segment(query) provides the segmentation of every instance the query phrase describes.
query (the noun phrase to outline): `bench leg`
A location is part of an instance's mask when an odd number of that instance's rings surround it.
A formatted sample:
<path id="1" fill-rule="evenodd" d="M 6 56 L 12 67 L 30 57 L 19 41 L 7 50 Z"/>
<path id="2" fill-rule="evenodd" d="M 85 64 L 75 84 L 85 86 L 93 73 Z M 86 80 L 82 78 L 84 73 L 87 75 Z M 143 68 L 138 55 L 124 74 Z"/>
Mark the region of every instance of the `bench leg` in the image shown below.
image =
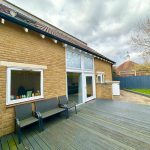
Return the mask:
<path id="1" fill-rule="evenodd" d="M 75 105 L 75 111 L 77 115 L 77 109 Z"/>
<path id="2" fill-rule="evenodd" d="M 21 128 L 19 127 L 17 129 L 17 133 L 19 145 L 22 141 L 21 136 L 22 135 L 21 130 Z"/>
<path id="3" fill-rule="evenodd" d="M 69 118 L 69 111 L 67 107 L 65 111 L 66 115 L 66 119 Z"/>
<path id="4" fill-rule="evenodd" d="M 38 123 L 39 123 L 39 127 L 40 131 L 43 131 L 41 120 L 41 118 L 39 118 Z"/>
<path id="5" fill-rule="evenodd" d="M 40 119 L 41 131 L 45 130 L 44 129 L 43 120 L 42 118 Z"/>
<path id="6" fill-rule="evenodd" d="M 39 123 L 39 127 L 40 131 L 43 131 L 44 130 L 43 125 L 43 119 L 41 118 L 40 117 L 38 121 Z"/>

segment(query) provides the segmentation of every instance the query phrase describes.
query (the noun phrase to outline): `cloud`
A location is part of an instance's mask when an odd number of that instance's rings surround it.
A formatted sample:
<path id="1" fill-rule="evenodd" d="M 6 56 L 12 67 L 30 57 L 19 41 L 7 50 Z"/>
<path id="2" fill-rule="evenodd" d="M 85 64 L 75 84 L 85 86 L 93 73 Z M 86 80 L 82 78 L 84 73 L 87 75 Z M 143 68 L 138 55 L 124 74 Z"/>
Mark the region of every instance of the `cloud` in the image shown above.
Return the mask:
<path id="1" fill-rule="evenodd" d="M 131 55 L 131 59 L 134 61 L 138 61 L 139 56 L 138 52 L 136 52 L 130 47 L 129 42 L 131 33 L 135 28 L 139 20 L 150 16 L 150 1 L 148 0 L 106 0 L 82 0 L 78 1 L 72 0 L 66 1 L 68 0 L 31 0 L 22 1 L 18 0 L 9 0 L 9 1 L 26 10 L 48 22 L 73 35 L 82 40 L 86 42 L 92 47 L 99 52 L 105 55 L 119 64 L 126 59 L 127 50 Z"/>

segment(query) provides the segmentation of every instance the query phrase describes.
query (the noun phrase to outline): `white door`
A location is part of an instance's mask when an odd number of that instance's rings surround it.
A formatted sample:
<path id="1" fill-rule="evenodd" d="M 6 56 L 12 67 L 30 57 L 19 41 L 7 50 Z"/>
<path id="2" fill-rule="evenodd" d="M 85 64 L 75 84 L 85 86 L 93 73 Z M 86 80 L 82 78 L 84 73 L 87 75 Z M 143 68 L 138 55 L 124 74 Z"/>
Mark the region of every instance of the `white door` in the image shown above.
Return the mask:
<path id="1" fill-rule="evenodd" d="M 85 82 L 85 93 L 84 91 L 85 95 L 84 98 L 85 96 L 85 102 L 91 100 L 95 98 L 95 82 L 94 75 L 92 74 L 85 74 L 85 78 L 84 76 Z"/>

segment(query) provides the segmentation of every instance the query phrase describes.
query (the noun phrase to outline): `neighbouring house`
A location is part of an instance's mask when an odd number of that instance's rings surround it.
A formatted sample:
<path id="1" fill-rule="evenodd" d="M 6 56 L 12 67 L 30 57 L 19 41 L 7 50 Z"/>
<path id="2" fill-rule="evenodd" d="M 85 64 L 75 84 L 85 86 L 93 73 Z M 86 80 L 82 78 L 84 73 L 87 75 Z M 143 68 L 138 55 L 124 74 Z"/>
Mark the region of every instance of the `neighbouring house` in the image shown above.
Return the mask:
<path id="1" fill-rule="evenodd" d="M 79 104 L 83 103 L 95 98 L 112 99 L 112 83 L 107 81 L 112 81 L 112 66 L 115 62 L 100 54 L 91 48 L 84 42 L 78 39 L 46 22 L 8 2 L 1 0 L 0 3 L 0 136 L 10 133 L 14 131 L 14 121 L 15 115 L 14 110 L 14 106 L 23 103 L 33 103 L 33 107 L 35 101 L 55 97 L 62 95 L 66 95 L 71 99 L 75 100 Z"/>
<path id="2" fill-rule="evenodd" d="M 150 75 L 150 67 L 147 65 L 142 65 L 134 62 L 130 60 L 128 60 L 124 62 L 120 65 L 118 67 L 114 66 L 113 68 L 115 72 L 115 75 L 113 76 L 119 76 L 123 77 L 130 76 L 143 76 Z"/>
<path id="3" fill-rule="evenodd" d="M 130 60 L 128 60 L 122 63 L 122 64 L 117 67 L 114 68 L 116 72 L 116 75 L 119 76 L 135 76 L 136 75 L 136 71 L 135 68 L 137 64 L 138 66 L 138 64 Z"/>

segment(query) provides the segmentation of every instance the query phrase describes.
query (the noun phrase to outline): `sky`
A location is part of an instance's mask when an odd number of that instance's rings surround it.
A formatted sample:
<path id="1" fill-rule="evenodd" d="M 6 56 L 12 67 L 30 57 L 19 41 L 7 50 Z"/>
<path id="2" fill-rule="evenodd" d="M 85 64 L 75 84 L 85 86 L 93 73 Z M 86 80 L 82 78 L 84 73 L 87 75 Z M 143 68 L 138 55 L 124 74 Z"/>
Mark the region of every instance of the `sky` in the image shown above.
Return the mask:
<path id="1" fill-rule="evenodd" d="M 27 0 L 23 1 L 17 0 L 7 0 L 16 5 L 38 17 L 61 29 L 78 38 L 86 42 L 91 47 L 100 53 L 104 55 L 117 63 L 118 65 L 124 62 L 127 58 L 127 52 L 129 52 L 130 58 L 133 61 L 140 63 L 142 62 L 139 52 L 134 50 L 129 43 L 130 41 L 131 34 L 135 32 L 137 27 L 138 22 L 147 18 L 150 17 L 150 0 Z"/>

